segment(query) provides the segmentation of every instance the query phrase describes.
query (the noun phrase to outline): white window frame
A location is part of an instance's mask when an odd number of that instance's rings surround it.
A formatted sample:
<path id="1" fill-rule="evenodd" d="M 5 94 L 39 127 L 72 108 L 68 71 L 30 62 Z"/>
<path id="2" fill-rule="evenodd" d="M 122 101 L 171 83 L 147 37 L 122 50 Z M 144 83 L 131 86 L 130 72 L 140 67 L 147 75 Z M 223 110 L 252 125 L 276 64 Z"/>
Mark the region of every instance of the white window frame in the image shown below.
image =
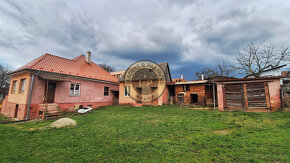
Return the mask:
<path id="1" fill-rule="evenodd" d="M 69 95 L 72 96 L 80 96 L 81 88 L 80 89 L 81 84 L 77 83 L 71 83 L 70 86 L 69 91 Z M 79 85 L 78 95 L 77 93 L 76 95 L 76 86 Z M 71 88 L 73 84 L 74 86 L 73 92 L 71 92 Z"/>
<path id="2" fill-rule="evenodd" d="M 26 78 L 24 78 L 20 80 L 19 94 L 20 93 L 24 93 L 25 89 L 26 82 Z M 23 84 L 22 82 L 23 80 Z"/>
<path id="3" fill-rule="evenodd" d="M 17 91 L 17 80 L 13 80 L 12 83 L 11 94 L 15 94 Z M 14 84 L 15 82 L 15 86 Z"/>
<path id="4" fill-rule="evenodd" d="M 127 97 L 129 96 L 129 92 L 130 92 L 130 86 L 124 86 L 124 96 Z M 126 89 L 126 87 L 128 88 Z M 127 91 L 127 90 L 129 90 Z"/>

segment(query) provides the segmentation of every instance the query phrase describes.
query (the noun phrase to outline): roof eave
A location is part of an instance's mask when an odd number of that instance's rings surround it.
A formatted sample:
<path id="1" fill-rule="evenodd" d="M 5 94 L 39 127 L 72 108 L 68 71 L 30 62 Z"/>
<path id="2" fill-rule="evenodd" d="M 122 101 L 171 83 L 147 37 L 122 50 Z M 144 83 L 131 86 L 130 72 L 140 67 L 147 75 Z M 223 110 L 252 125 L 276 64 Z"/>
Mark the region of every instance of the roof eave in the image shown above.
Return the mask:
<path id="1" fill-rule="evenodd" d="M 120 82 L 116 81 L 117 82 L 111 81 L 98 79 L 86 77 L 84 77 L 72 75 L 60 73 L 52 72 L 45 71 L 33 69 L 29 69 L 25 68 L 27 69 L 23 69 L 12 72 L 8 74 L 10 76 L 14 74 L 18 73 L 22 71 L 38 71 L 44 73 L 52 74 L 56 74 L 60 75 L 69 76 L 82 79 L 87 79 L 101 82 L 106 83 L 118 84 Z"/>

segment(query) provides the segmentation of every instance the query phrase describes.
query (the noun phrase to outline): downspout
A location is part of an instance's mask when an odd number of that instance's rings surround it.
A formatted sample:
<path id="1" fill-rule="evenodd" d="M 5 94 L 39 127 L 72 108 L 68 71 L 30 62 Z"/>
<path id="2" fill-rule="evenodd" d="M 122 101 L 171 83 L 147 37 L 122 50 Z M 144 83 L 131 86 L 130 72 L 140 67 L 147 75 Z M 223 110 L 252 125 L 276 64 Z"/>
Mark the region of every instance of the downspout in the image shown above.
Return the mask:
<path id="1" fill-rule="evenodd" d="M 32 75 L 30 88 L 29 97 L 28 103 L 27 114 L 25 120 L 28 120 L 29 118 L 30 105 L 31 105 L 32 92 L 33 88 L 34 80 L 35 75 L 37 75 L 41 72 L 40 71 L 39 69 L 38 72 Z"/>

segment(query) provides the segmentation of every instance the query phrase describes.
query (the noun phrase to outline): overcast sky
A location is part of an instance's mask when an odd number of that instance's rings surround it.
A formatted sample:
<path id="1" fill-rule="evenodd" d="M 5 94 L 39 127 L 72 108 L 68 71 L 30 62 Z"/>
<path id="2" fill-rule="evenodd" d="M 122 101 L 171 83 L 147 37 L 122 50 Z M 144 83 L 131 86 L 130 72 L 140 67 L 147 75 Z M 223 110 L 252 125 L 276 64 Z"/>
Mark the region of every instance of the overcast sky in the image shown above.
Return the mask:
<path id="1" fill-rule="evenodd" d="M 216 64 L 223 61 L 231 61 L 239 48 L 251 41 L 274 41 L 285 46 L 289 46 L 290 40 L 290 1 L 282 0 L 245 0 L 241 1 L 229 0 L 218 1 L 213 0 L 108 0 L 0 0 L 0 63 L 8 64 L 16 68 L 38 57 L 44 53 L 48 53 L 68 58 L 73 58 L 81 54 L 85 54 L 88 50 L 92 52 L 93 61 L 97 63 L 105 63 L 119 70 L 125 69 L 136 60 L 151 60 L 158 63 L 168 62 L 170 66 L 172 77 L 177 77 L 183 74 L 188 79 L 192 79 L 195 72 L 207 66 Z"/>

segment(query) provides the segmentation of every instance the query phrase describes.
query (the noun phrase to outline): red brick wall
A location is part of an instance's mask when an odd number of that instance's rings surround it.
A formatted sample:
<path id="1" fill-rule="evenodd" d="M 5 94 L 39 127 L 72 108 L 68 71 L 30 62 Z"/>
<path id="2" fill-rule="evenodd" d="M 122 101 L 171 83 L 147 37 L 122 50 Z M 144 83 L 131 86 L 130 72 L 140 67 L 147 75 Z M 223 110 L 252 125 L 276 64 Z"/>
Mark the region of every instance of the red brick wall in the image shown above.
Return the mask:
<path id="1" fill-rule="evenodd" d="M 177 95 L 177 94 L 182 93 L 184 94 L 184 104 L 186 105 L 190 104 L 190 94 L 198 94 L 198 104 L 201 105 L 205 105 L 205 85 L 203 84 L 193 84 L 191 85 L 190 86 L 190 91 L 185 91 L 184 93 L 183 86 L 184 85 L 175 85 L 175 92 L 176 102 L 178 102 Z"/>

